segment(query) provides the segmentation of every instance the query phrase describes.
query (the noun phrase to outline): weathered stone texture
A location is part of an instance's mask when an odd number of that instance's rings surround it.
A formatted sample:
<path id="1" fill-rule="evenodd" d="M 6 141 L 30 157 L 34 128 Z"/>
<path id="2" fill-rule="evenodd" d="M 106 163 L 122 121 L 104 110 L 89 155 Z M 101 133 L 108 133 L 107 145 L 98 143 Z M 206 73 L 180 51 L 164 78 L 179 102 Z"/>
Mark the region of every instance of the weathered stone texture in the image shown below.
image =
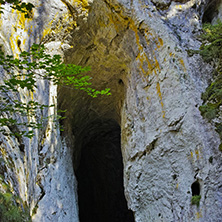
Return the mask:
<path id="1" fill-rule="evenodd" d="M 213 127 L 201 116 L 198 108 L 201 103 L 201 94 L 207 86 L 211 77 L 212 70 L 197 54 L 189 58 L 187 49 L 198 49 L 200 45 L 196 37 L 201 28 L 204 11 L 210 1 L 200 0 L 180 1 L 160 0 L 151 0 L 137 1 L 119 0 L 73 1 L 47 1 L 37 8 L 32 21 L 24 26 L 33 25 L 32 35 L 28 35 L 23 26 L 15 32 L 7 27 L 9 23 L 16 25 L 20 15 L 5 13 L 1 16 L 4 22 L 1 26 L 1 42 L 4 42 L 7 52 L 18 53 L 18 48 L 13 48 L 17 37 L 26 39 L 24 50 L 34 41 L 46 43 L 50 52 L 61 54 L 66 62 L 92 66 L 93 85 L 99 88 L 111 87 L 112 96 L 93 99 L 77 91 L 62 87 L 58 89 L 46 83 L 39 83 L 44 90 L 39 89 L 37 98 L 50 103 L 56 101 L 57 95 L 60 108 L 68 108 L 64 122 L 65 131 L 61 138 L 66 137 L 63 144 L 58 130 L 54 130 L 50 124 L 46 126 L 46 132 L 36 132 L 37 138 L 25 143 L 24 163 L 14 138 L 3 138 L 12 142 L 4 148 L 9 154 L 14 142 L 18 160 L 13 159 L 16 169 L 20 167 L 21 171 L 15 178 L 19 177 L 22 184 L 19 189 L 20 196 L 33 207 L 38 203 L 37 215 L 33 216 L 34 221 L 78 221 L 75 189 L 76 183 L 72 167 L 72 155 L 73 153 L 74 169 L 78 168 L 81 155 L 81 145 L 90 131 L 89 127 L 93 122 L 113 119 L 121 125 L 121 145 L 124 167 L 124 188 L 128 206 L 134 213 L 135 221 L 139 222 L 156 221 L 218 221 L 222 216 L 222 177 L 221 154 L 218 150 L 219 138 Z M 199 181 L 201 198 L 199 207 L 191 204 L 192 193 L 191 186 L 195 181 Z"/>
<path id="2" fill-rule="evenodd" d="M 71 157 L 72 153 L 71 149 L 61 142 L 59 130 L 54 127 L 51 119 L 46 121 L 42 130 L 35 130 L 35 135 L 32 139 L 24 138 L 18 139 L 1 135 L 1 154 L 6 168 L 4 174 L 4 182 L 11 184 L 11 188 L 15 194 L 20 196 L 27 204 L 30 208 L 33 221 L 72 221 L 74 217 L 78 222 L 78 211 L 76 191 L 76 183 L 73 170 Z M 12 10 L 8 5 L 4 6 L 4 14 L 1 14 L 0 33 L 0 44 L 5 52 L 17 56 L 21 50 L 27 50 L 32 43 L 40 43 L 45 42 L 50 53 L 54 53 L 61 54 L 63 49 L 69 47 L 64 39 L 66 36 L 66 30 L 73 26 L 73 20 L 69 15 L 66 7 L 61 1 L 32 1 L 35 6 L 32 19 L 25 19 L 21 13 Z M 44 81 L 39 81 L 37 89 L 33 96 L 40 102 L 47 104 L 57 104 L 57 87 Z M 54 108 L 50 108 L 42 113 L 37 113 L 37 118 L 44 116 L 51 115 L 56 112 Z M 24 102 L 28 100 L 30 95 L 25 92 L 21 91 L 20 95 Z M 60 37 L 55 39 L 56 33 L 60 33 Z M 21 45 L 17 44 L 20 39 Z M 12 164 L 9 165 L 9 159 Z"/>

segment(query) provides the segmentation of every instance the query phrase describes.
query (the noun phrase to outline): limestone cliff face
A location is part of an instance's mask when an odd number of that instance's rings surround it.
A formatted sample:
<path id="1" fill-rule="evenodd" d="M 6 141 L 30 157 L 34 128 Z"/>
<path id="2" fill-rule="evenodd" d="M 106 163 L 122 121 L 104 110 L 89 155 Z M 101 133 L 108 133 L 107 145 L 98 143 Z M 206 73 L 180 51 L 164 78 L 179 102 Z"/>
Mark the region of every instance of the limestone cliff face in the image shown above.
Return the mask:
<path id="1" fill-rule="evenodd" d="M 54 103 L 63 109 L 67 109 L 66 118 L 63 123 L 65 131 L 61 135 L 50 120 L 45 123 L 43 130 L 36 131 L 33 139 L 29 140 L 23 137 L 21 142 L 15 138 L 1 135 L 1 156 L 5 162 L 1 165 L 1 174 L 4 174 L 4 181 L 10 184 L 14 191 L 34 210 L 33 221 L 78 221 L 77 184 L 74 174 L 74 170 L 78 171 L 81 160 L 83 147 L 90 143 L 101 134 L 107 133 L 117 124 L 121 129 L 121 147 L 123 162 L 124 191 L 128 207 L 134 214 L 134 220 L 138 222 L 157 221 L 220 221 L 222 202 L 222 154 L 218 150 L 220 140 L 212 125 L 201 117 L 198 107 L 202 104 L 201 94 L 210 82 L 212 69 L 198 55 L 188 56 L 187 49 L 198 49 L 200 45 L 197 38 L 203 22 L 213 22 L 220 14 L 221 1 L 195 0 L 178 1 L 170 0 L 95 0 L 33 1 L 35 7 L 32 19 L 25 20 L 23 16 L 6 6 L 1 18 L 0 29 L 0 43 L 7 53 L 19 54 L 19 47 L 26 50 L 34 42 L 45 44 L 51 54 L 61 54 L 66 62 L 92 67 L 93 86 L 98 88 L 111 87 L 112 96 L 93 99 L 80 92 L 64 87 L 58 87 L 46 82 L 39 82 L 38 89 L 34 96 L 37 100 L 50 104 Z M 199 207 L 191 204 L 192 195 L 201 195 Z M 50 108 L 49 114 L 54 113 L 56 109 Z M 18 38 L 22 44 L 18 47 Z M 23 99 L 28 99 L 27 94 Z"/>

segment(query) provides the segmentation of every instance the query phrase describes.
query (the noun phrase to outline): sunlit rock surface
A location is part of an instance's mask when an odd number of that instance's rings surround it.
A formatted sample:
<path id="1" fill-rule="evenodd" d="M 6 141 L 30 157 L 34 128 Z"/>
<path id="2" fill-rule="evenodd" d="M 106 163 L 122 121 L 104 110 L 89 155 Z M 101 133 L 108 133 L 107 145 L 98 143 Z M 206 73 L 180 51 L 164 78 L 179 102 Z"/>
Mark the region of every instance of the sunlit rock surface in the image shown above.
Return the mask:
<path id="1" fill-rule="evenodd" d="M 143 0 L 139 1 L 115 0 L 49 1 L 32 1 L 36 6 L 33 12 L 33 18 L 26 20 L 21 14 L 11 10 L 9 6 L 5 6 L 4 14 L 1 15 L 0 30 L 0 43 L 5 51 L 17 55 L 20 49 L 27 50 L 32 43 L 44 43 L 50 53 L 62 55 L 65 62 L 92 67 L 90 74 L 93 78 L 93 86 L 100 89 L 107 87 L 111 88 L 112 96 L 92 98 L 81 92 L 62 86 L 58 88 L 46 82 L 39 82 L 34 98 L 47 104 L 55 103 L 62 109 L 67 109 L 66 118 L 62 123 L 65 131 L 61 134 L 50 121 L 46 121 L 43 130 L 36 131 L 36 136 L 31 140 L 22 137 L 22 143 L 15 138 L 1 135 L 1 156 L 4 161 L 3 168 L 5 181 L 10 181 L 12 187 L 30 207 L 33 214 L 33 221 L 78 221 L 77 184 L 73 171 L 78 172 L 87 141 L 97 135 L 107 133 L 113 125 L 105 124 L 113 121 L 121 127 L 121 147 L 123 162 L 124 191 L 128 208 L 132 211 L 136 222 L 159 221 L 219 221 L 218 218 L 222 218 L 222 159 L 218 147 L 220 143 L 219 137 L 212 126 L 200 114 L 198 107 L 202 104 L 201 95 L 209 83 L 212 75 L 212 68 L 203 62 L 199 55 L 188 56 L 187 49 L 198 49 L 201 43 L 196 39 L 202 27 L 202 22 L 212 22 L 221 17 L 221 2 L 202 0 Z M 191 204 L 192 195 L 201 195 L 199 207 Z M 54 108 L 50 108 L 49 114 L 55 112 Z M 86 215 L 92 209 L 85 209 Z M 18 47 L 18 39 L 22 43 Z M 46 112 L 38 115 L 48 115 Z M 94 154 L 99 155 L 98 149 Z M 107 146 L 100 145 L 103 149 Z"/>

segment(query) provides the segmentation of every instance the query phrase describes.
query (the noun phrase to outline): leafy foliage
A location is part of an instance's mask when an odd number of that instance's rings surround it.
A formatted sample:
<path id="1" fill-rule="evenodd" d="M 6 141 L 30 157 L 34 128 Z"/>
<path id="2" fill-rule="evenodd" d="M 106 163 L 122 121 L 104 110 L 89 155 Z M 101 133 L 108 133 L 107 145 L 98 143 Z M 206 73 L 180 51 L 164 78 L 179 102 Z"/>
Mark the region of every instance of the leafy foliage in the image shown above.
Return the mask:
<path id="1" fill-rule="evenodd" d="M 218 21 L 218 23 L 214 25 L 208 24 L 204 24 L 203 27 L 203 34 L 201 35 L 200 36 L 202 43 L 199 52 L 205 60 L 205 61 L 209 62 L 213 60 L 215 61 L 217 60 L 221 60 L 222 58 L 221 52 L 222 46 L 222 22 Z M 222 64 L 217 64 L 220 66 L 222 65 Z"/>
<path id="2" fill-rule="evenodd" d="M 202 41 L 202 44 L 198 52 L 203 58 L 207 62 L 212 62 L 215 68 L 216 74 L 213 81 L 202 95 L 203 105 L 199 108 L 202 115 L 206 118 L 210 120 L 221 117 L 221 112 L 220 108 L 222 107 L 222 53 L 222 22 L 218 21 L 217 25 L 205 24 L 203 28 L 203 33 L 200 37 Z M 215 123 L 216 130 L 219 134 L 222 141 L 222 123 Z M 219 148 L 222 152 L 222 143 Z"/>
<path id="3" fill-rule="evenodd" d="M 32 9 L 34 8 L 34 5 L 30 3 L 25 3 L 20 0 L 0 0 L 0 4 L 10 3 L 11 4 L 11 8 L 12 8 L 21 12 L 25 14 L 25 18 L 30 18 L 31 16 Z M 2 9 L 4 8 L 0 7 L 0 13 L 3 13 Z"/>
<path id="4" fill-rule="evenodd" d="M 211 120 L 217 117 L 219 113 L 220 109 L 220 107 L 222 104 L 222 75 L 219 75 L 216 80 L 212 82 L 205 92 L 202 94 L 202 98 L 204 102 L 204 105 L 200 106 L 200 110 L 203 116 L 208 119 Z"/>
<path id="5" fill-rule="evenodd" d="M 10 186 L 7 184 L 3 182 L 2 174 L 1 176 L 0 174 L 0 179 L 1 187 L 2 187 L 4 191 L 2 192 L 0 192 L 0 216 L 1 222 L 31 222 L 31 218 L 30 216 L 29 209 L 26 205 L 22 200 L 22 199 L 15 195 L 10 191 Z"/>
<path id="6" fill-rule="evenodd" d="M 16 197 L 10 192 L 5 192 L 7 193 L 0 193 L 0 217 L 2 222 L 26 222 L 24 221 L 30 222 L 31 220 L 27 207 L 23 208 L 22 209 L 23 204 L 20 198 Z"/>
<path id="7" fill-rule="evenodd" d="M 201 196 L 199 195 L 194 195 L 193 197 L 192 195 L 191 204 L 193 205 L 197 205 L 195 206 L 199 207 Z"/>
<path id="8" fill-rule="evenodd" d="M 40 111 L 50 107 L 46 104 L 42 104 L 32 99 L 26 102 L 22 102 L 21 99 L 14 99 L 19 96 L 19 92 L 23 91 L 32 95 L 37 87 L 37 79 L 41 79 L 51 81 L 55 84 L 64 85 L 69 85 L 74 89 L 82 90 L 92 97 L 96 97 L 99 95 L 109 95 L 109 89 L 105 89 L 100 91 L 90 87 L 91 83 L 90 84 L 91 77 L 82 74 L 85 72 L 90 71 L 89 67 L 83 67 L 72 64 L 66 64 L 62 63 L 61 56 L 57 55 L 51 56 L 45 53 L 45 47 L 42 45 L 33 44 L 29 52 L 23 51 L 17 59 L 10 55 L 6 55 L 0 50 L 0 65 L 7 77 L 4 82 L 0 87 L 0 131 L 4 131 L 3 126 L 7 126 L 11 129 L 15 129 L 15 126 L 23 126 L 23 130 L 19 132 L 13 132 L 14 135 L 19 136 L 25 135 L 27 137 L 31 138 L 33 135 L 33 129 L 42 127 L 43 118 L 40 122 L 32 121 L 33 117 L 35 117 L 37 111 Z M 26 121 L 18 121 L 18 117 L 22 117 L 26 118 Z M 24 127 L 32 129 L 27 131 Z"/>

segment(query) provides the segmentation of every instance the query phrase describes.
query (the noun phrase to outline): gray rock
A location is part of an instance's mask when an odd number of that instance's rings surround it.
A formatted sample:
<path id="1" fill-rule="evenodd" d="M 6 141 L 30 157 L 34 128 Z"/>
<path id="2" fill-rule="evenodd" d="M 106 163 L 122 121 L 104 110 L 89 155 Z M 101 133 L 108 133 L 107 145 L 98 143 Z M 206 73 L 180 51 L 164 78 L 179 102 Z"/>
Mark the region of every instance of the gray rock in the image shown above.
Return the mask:
<path id="1" fill-rule="evenodd" d="M 6 5 L 0 26 L 0 43 L 7 53 L 19 54 L 19 48 L 16 42 L 19 38 L 22 43 L 21 48 L 26 50 L 34 42 L 46 44 L 49 53 L 62 55 L 65 62 L 92 67 L 93 87 L 104 88 L 111 88 L 112 96 L 93 99 L 79 91 L 63 87 L 58 88 L 49 82 L 38 81 L 38 89 L 34 96 L 38 101 L 57 105 L 50 109 L 49 114 L 55 113 L 57 107 L 68 110 L 65 114 L 67 118 L 63 122 L 65 131 L 62 135 L 53 125 L 52 121 L 45 121 L 44 130 L 35 130 L 35 137 L 31 140 L 23 138 L 24 152 L 19 149 L 19 142 L 15 137 L 1 135 L 1 152 L 4 160 L 11 159 L 12 166 L 0 167 L 5 175 L 5 181 L 10 182 L 15 192 L 33 209 L 37 208 L 32 221 L 78 221 L 77 184 L 74 173 L 80 162 L 82 145 L 86 139 L 93 136 L 96 130 L 101 131 L 101 126 L 91 127 L 95 123 L 113 119 L 121 126 L 121 146 L 124 168 L 124 190 L 128 208 L 133 211 L 136 222 L 159 221 L 220 221 L 222 204 L 221 195 L 222 180 L 221 153 L 218 149 L 220 139 L 213 126 L 202 117 L 198 108 L 202 103 L 201 94 L 207 86 L 212 76 L 212 67 L 204 63 L 199 55 L 188 56 L 187 49 L 198 49 L 200 45 L 197 36 L 202 26 L 202 19 L 210 1 L 201 0 L 180 1 L 158 0 L 134 1 L 119 0 L 105 1 L 60 1 L 48 0 L 40 5 L 33 0 L 36 7 L 32 20 L 23 21 L 20 13 L 14 12 Z M 197 180 L 200 186 L 200 206 L 192 205 L 192 185 Z M 30 97 L 24 96 L 25 101 Z"/>

